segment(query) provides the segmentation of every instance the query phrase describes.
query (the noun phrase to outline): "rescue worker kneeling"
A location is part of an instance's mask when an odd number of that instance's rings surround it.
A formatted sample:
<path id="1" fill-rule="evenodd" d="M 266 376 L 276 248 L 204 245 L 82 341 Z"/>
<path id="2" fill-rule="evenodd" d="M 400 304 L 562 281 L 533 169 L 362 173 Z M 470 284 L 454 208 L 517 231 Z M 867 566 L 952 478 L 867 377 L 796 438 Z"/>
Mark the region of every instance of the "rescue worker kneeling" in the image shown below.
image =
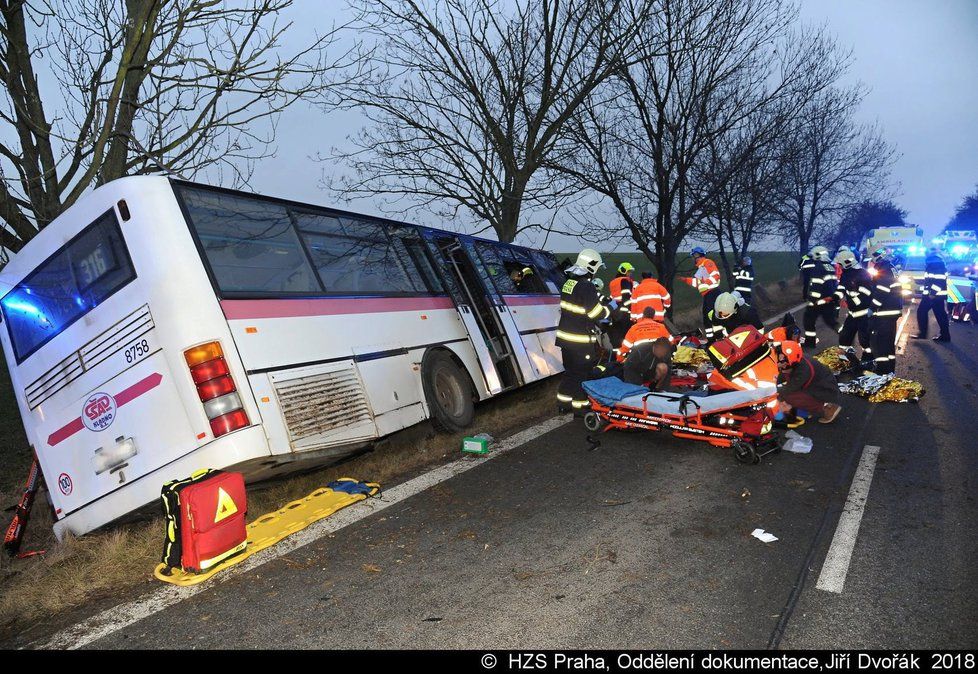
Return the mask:
<path id="1" fill-rule="evenodd" d="M 597 360 L 597 324 L 611 315 L 611 309 L 601 302 L 599 294 L 592 281 L 594 275 L 603 265 L 600 254 L 592 249 L 583 249 L 575 263 L 565 271 L 568 277 L 561 290 L 560 317 L 556 334 L 556 343 L 561 349 L 564 370 L 557 390 L 558 411 L 564 412 L 571 408 L 575 413 L 582 412 L 588 405 L 588 398 L 581 385 L 590 376 Z"/>
<path id="2" fill-rule="evenodd" d="M 627 383 L 646 386 L 653 391 L 662 391 L 668 388 L 671 378 L 671 358 L 675 348 L 668 337 L 660 337 L 655 340 L 639 344 L 629 351 L 623 365 L 622 380 Z"/>
<path id="3" fill-rule="evenodd" d="M 786 341 L 776 348 L 780 373 L 778 380 L 779 410 L 786 415 L 789 426 L 800 425 L 796 410 L 802 409 L 822 423 L 830 423 L 836 419 L 842 408 L 837 403 L 839 392 L 835 377 L 827 367 L 818 361 L 805 356 L 799 343 L 792 341 Z"/>
<path id="4" fill-rule="evenodd" d="M 618 362 L 623 364 L 622 379 L 628 383 L 639 384 L 650 383 L 653 390 L 660 390 L 668 384 L 672 352 L 671 335 L 666 327 L 656 319 L 656 310 L 651 307 L 646 307 L 641 318 L 627 332 L 616 355 Z M 658 342 L 664 339 L 664 345 Z"/>

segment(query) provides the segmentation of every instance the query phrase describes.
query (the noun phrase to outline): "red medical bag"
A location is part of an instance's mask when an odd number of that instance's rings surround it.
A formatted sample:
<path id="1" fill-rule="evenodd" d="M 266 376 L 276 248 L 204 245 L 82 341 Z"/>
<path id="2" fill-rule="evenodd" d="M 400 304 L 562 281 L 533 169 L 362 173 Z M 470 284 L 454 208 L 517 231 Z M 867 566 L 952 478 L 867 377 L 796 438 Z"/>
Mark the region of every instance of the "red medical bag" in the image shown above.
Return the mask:
<path id="1" fill-rule="evenodd" d="M 724 377 L 731 378 L 739 376 L 762 360 L 770 355 L 770 346 L 767 337 L 750 324 L 734 329 L 727 338 L 717 341 L 707 349 L 709 356 L 716 367 Z"/>
<path id="2" fill-rule="evenodd" d="M 189 479 L 172 481 L 164 485 L 161 494 L 166 522 L 166 533 L 162 561 L 168 567 L 178 567 L 189 573 L 199 573 L 244 550 L 247 544 L 246 518 L 246 495 L 243 476 L 239 473 L 209 469 L 194 473 Z"/>

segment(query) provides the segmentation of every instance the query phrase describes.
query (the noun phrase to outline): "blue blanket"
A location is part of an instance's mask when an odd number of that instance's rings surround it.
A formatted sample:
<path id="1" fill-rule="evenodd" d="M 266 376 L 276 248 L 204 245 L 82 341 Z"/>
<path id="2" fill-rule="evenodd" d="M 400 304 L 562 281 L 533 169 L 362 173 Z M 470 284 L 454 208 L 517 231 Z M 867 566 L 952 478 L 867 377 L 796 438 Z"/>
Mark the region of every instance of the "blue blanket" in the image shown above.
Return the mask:
<path id="1" fill-rule="evenodd" d="M 583 387 L 588 395 L 604 405 L 611 406 L 630 396 L 648 394 L 649 390 L 644 386 L 625 383 L 617 377 L 613 376 L 584 382 Z"/>

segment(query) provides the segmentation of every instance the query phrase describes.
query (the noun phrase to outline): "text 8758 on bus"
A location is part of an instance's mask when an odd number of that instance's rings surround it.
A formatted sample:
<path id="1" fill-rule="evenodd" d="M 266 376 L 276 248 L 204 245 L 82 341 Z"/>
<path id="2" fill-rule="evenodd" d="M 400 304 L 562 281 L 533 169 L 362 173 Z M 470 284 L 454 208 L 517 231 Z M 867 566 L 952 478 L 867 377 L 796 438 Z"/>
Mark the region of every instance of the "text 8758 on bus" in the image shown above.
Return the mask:
<path id="1" fill-rule="evenodd" d="M 350 452 L 379 437 L 431 417 L 442 427 L 456 431 L 471 422 L 474 402 L 561 371 L 554 335 L 558 315 L 560 272 L 550 253 L 388 220 L 157 177 L 131 177 L 98 188 L 48 225 L 0 271 L 3 347 L 26 431 L 40 462 L 55 513 L 55 532 L 83 534 L 157 499 L 162 484 L 206 467 L 233 467 L 256 479 L 291 469 L 296 461 L 325 461 Z"/>

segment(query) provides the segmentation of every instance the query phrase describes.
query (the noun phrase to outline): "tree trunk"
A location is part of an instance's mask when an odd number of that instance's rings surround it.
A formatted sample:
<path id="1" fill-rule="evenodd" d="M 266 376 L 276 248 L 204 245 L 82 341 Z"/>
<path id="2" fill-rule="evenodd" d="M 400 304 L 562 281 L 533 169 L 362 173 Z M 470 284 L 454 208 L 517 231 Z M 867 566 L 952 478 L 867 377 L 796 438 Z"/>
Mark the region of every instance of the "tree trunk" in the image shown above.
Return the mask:
<path id="1" fill-rule="evenodd" d="M 511 243 L 517 235 L 522 203 L 525 192 L 527 180 L 521 177 L 514 180 L 510 189 L 503 193 L 501 201 L 500 217 L 498 225 L 494 226 L 499 242 Z"/>
<path id="2" fill-rule="evenodd" d="M 128 24 L 126 34 L 127 51 L 131 55 L 124 78 L 118 109 L 105 159 L 98 176 L 97 184 L 101 185 L 125 175 L 127 162 L 131 145 L 131 135 L 135 116 L 139 108 L 139 92 L 148 73 L 147 62 L 149 51 L 156 33 L 160 3 L 155 0 L 126 0 Z"/>

